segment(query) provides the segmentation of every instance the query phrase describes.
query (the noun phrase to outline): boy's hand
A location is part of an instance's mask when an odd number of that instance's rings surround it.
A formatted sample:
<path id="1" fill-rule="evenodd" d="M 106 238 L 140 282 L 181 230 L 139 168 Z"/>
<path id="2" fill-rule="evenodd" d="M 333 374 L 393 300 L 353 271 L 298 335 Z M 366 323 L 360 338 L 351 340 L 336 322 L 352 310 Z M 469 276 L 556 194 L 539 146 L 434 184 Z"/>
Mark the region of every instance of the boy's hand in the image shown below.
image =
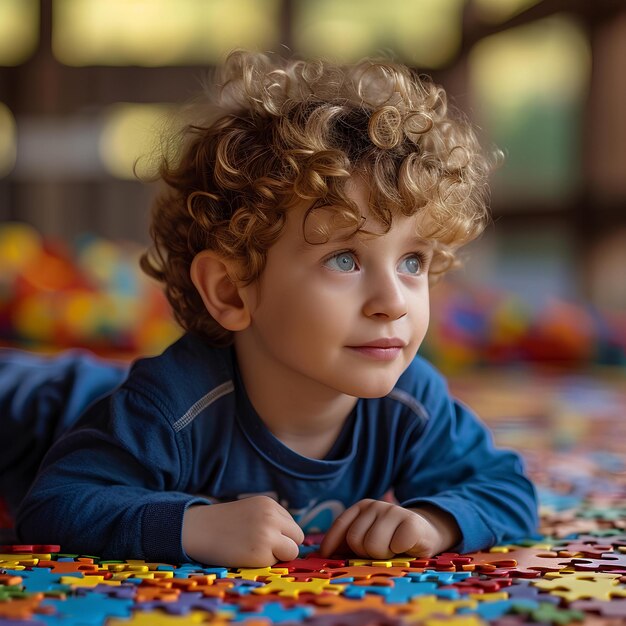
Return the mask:
<path id="1" fill-rule="evenodd" d="M 395 504 L 369 499 L 365 499 L 358 502 L 341 514 L 329 530 L 322 542 L 320 551 L 323 556 L 327 557 L 346 549 L 364 558 L 383 559 L 390 558 L 397 554 L 408 554 L 415 557 L 429 557 L 449 549 L 460 541 L 461 534 L 457 524 L 452 516 L 437 507 L 428 505 L 418 509 L 407 509 Z"/>
<path id="2" fill-rule="evenodd" d="M 272 565 L 278 561 L 288 561 L 297 558 L 299 551 L 298 546 L 304 541 L 304 533 L 284 507 L 266 496 L 255 496 L 232 502 L 207 505 L 191 506 L 184 514 L 182 537 L 183 547 L 187 555 L 196 561 L 228 567 L 264 567 Z"/>

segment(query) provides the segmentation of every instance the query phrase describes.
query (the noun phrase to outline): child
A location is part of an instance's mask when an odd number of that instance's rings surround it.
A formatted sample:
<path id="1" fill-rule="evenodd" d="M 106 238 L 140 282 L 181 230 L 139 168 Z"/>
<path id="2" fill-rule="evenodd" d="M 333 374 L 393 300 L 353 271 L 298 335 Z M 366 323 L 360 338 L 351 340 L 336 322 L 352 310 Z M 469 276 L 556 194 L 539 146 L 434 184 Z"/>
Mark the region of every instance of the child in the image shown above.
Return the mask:
<path id="1" fill-rule="evenodd" d="M 321 550 L 324 556 L 347 551 L 379 560 L 400 553 L 427 557 L 446 550 L 468 552 L 532 534 L 536 523 L 536 498 L 517 455 L 493 447 L 490 435 L 474 415 L 451 397 L 441 376 L 416 354 L 429 323 L 429 281 L 453 265 L 457 248 L 476 237 L 484 228 L 487 163 L 468 124 L 448 113 L 444 91 L 397 63 L 366 61 L 350 66 L 288 61 L 272 56 L 236 52 L 222 66 L 218 87 L 201 106 L 204 118 L 185 128 L 179 158 L 162 163 L 164 190 L 155 203 L 152 230 L 155 248 L 141 260 L 143 269 L 163 283 L 175 315 L 187 333 L 160 356 L 136 361 L 124 383 L 96 403 L 52 446 L 19 510 L 16 523 L 20 540 L 31 543 L 60 543 L 66 551 L 177 562 L 189 559 L 227 566 L 264 566 L 296 557 L 305 532 L 327 531 Z M 391 488 L 398 504 L 382 499 Z"/>

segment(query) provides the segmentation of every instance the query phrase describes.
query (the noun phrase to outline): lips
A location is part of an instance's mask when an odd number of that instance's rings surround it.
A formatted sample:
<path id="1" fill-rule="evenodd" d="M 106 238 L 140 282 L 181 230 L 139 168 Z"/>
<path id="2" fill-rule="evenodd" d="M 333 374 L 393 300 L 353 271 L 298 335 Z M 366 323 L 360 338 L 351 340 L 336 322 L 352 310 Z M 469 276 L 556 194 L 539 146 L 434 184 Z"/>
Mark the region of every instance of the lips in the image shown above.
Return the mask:
<path id="1" fill-rule="evenodd" d="M 392 361 L 401 354 L 402 350 L 406 344 L 401 340 L 397 338 L 384 338 L 356 346 L 347 346 L 349 350 L 363 357 L 379 361 Z"/>
<path id="2" fill-rule="evenodd" d="M 347 347 L 354 348 L 379 348 L 383 349 L 388 348 L 388 349 L 395 348 L 401 348 L 405 347 L 406 343 L 398 338 L 383 338 L 376 340 L 362 344 Z"/>

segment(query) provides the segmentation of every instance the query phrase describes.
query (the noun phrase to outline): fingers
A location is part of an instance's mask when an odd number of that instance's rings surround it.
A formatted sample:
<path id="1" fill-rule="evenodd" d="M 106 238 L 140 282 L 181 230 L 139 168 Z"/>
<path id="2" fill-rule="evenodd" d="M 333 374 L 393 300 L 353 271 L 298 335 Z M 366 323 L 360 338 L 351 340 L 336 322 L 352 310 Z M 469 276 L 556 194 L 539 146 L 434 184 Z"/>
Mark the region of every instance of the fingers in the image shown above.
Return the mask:
<path id="1" fill-rule="evenodd" d="M 292 541 L 298 546 L 302 544 L 305 538 L 305 535 L 303 531 L 293 519 L 294 518 L 289 517 L 288 523 L 286 523 L 281 527 L 281 531 L 284 536 L 288 538 Z"/>
<path id="2" fill-rule="evenodd" d="M 423 520 L 413 512 L 393 504 L 372 500 L 362 500 L 345 511 L 335 522 L 323 540 L 320 551 L 323 556 L 332 556 L 343 543 L 352 552 L 365 558 L 386 559 L 398 554 L 410 552 L 421 540 Z"/>
<path id="3" fill-rule="evenodd" d="M 381 549 L 379 542 L 384 542 L 384 537 L 386 530 L 380 522 L 381 511 L 375 502 L 362 507 L 360 515 L 355 519 L 349 528 L 346 533 L 346 541 L 352 552 L 359 556 L 365 557 L 370 556 L 374 558 L 383 558 L 389 555 L 389 540 L 392 538 L 389 536 L 385 549 Z"/>
<path id="4" fill-rule="evenodd" d="M 322 541 L 320 548 L 320 553 L 325 557 L 331 556 L 336 553 L 338 549 L 345 541 L 347 532 L 353 522 L 360 514 L 363 501 L 362 501 L 345 510 L 334 522 Z"/>
<path id="5" fill-rule="evenodd" d="M 410 548 L 415 540 L 410 522 L 407 518 L 406 511 L 396 505 L 392 505 L 380 515 L 364 537 L 363 548 L 366 553 L 377 559 L 386 559 L 405 552 L 405 545 Z M 400 528 L 404 529 L 399 540 L 393 541 Z"/>
<path id="6" fill-rule="evenodd" d="M 273 555 L 276 561 L 290 561 L 296 559 L 299 554 L 299 543 L 296 543 L 290 536 L 280 535 L 276 540 L 272 549 Z"/>
<path id="7" fill-rule="evenodd" d="M 391 542 L 397 528 L 402 523 L 406 516 L 406 511 L 397 506 L 382 502 L 373 502 L 365 509 L 361 515 L 352 525 L 348 531 L 346 539 L 348 544 L 352 551 L 361 556 L 378 559 L 384 559 L 392 557 L 396 553 L 391 548 Z"/>
<path id="8" fill-rule="evenodd" d="M 414 518 L 406 518 L 398 525 L 394 532 L 389 545 L 392 552 L 399 554 L 407 553 L 415 546 L 419 536 L 418 524 Z"/>

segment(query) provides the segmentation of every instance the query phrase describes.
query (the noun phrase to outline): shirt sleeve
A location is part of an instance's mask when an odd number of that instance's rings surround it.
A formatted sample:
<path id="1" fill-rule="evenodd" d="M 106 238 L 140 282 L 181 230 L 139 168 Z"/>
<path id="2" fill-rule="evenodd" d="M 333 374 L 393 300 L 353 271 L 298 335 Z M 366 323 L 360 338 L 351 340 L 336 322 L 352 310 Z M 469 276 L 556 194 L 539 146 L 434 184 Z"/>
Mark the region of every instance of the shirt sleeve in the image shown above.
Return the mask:
<path id="1" fill-rule="evenodd" d="M 495 448 L 490 431 L 467 407 L 450 397 L 446 384 L 439 375 L 432 375 L 421 399 L 428 417 L 425 428 L 408 437 L 395 488 L 395 496 L 403 507 L 417 507 L 429 502 L 454 516 L 462 533 L 462 540 L 453 550 L 464 553 L 483 549 L 499 543 L 537 536 L 537 501 L 534 487 L 525 474 L 522 460 L 516 452 Z"/>
<path id="2" fill-rule="evenodd" d="M 109 559 L 137 558 L 169 562 L 188 561 L 182 547 L 182 523 L 185 510 L 192 504 L 210 502 L 183 492 L 189 464 L 181 452 L 182 442 L 172 428 L 158 402 L 139 393 L 123 388 L 92 406 L 73 429 L 56 442 L 45 457 L 37 477 L 18 511 L 16 527 L 20 541 L 27 543 L 60 544 L 64 551 L 80 553 L 98 553 Z"/>
<path id="3" fill-rule="evenodd" d="M 50 358 L 17 350 L 0 349 L 0 459 L 0 493 L 7 503 L 10 511 L 14 513 L 33 481 L 43 457 L 55 440 L 71 427 L 90 404 L 109 393 L 125 379 L 128 370 L 125 366 L 96 358 L 86 351 L 72 350 Z"/>

